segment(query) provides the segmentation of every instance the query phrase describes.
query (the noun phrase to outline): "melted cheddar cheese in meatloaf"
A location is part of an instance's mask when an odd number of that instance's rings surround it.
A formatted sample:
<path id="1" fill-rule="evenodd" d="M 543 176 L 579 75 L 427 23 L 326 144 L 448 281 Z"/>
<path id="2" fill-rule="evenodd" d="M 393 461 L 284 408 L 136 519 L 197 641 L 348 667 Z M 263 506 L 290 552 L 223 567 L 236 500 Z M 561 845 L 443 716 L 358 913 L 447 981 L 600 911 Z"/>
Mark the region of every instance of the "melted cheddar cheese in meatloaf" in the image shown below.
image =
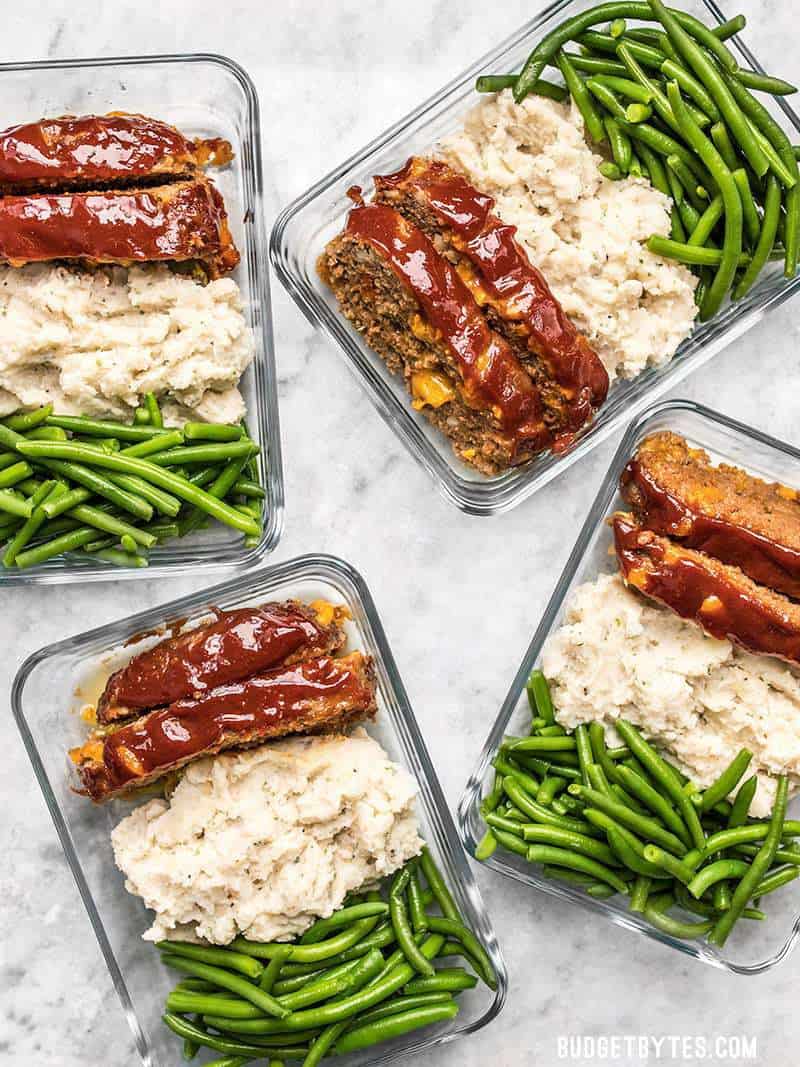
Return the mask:
<path id="1" fill-rule="evenodd" d="M 644 439 L 620 478 L 620 491 L 632 511 L 615 515 L 612 521 L 617 557 L 625 584 L 698 624 L 713 637 L 729 640 L 753 653 L 775 656 L 795 664 L 800 663 L 800 570 L 800 506 L 797 491 L 778 483 L 768 483 L 737 467 L 713 463 L 705 450 L 692 447 L 675 433 L 661 432 Z"/>
<path id="2" fill-rule="evenodd" d="M 319 601 L 307 605 L 291 601 L 221 611 L 213 608 L 213 620 L 166 639 L 138 655 L 109 679 L 97 705 L 97 728 L 83 745 L 70 751 L 84 793 L 97 803 L 156 781 L 199 758 L 233 748 L 248 747 L 287 735 L 337 732 L 376 713 L 376 677 L 371 657 L 357 651 L 344 654 L 346 608 Z"/>
<path id="3" fill-rule="evenodd" d="M 726 463 L 713 466 L 705 450 L 690 447 L 679 435 L 669 432 L 652 434 L 643 442 L 623 474 L 621 491 L 639 520 L 655 532 L 676 538 L 687 547 L 701 550 L 725 563 L 737 566 L 749 577 L 791 597 L 800 599 L 800 505 L 797 490 L 778 483 L 768 483 Z"/>
<path id="4" fill-rule="evenodd" d="M 493 213 L 494 202 L 446 164 L 413 156 L 397 174 L 376 177 L 373 203 L 359 202 L 350 212 L 345 230 L 329 243 L 318 264 L 319 273 L 334 292 L 344 314 L 394 373 L 403 376 L 416 408 L 451 439 L 457 455 L 484 473 L 493 474 L 528 460 L 547 449 L 562 450 L 574 440 L 606 398 L 609 378 L 600 360 L 561 309 L 543 277 L 514 238 L 515 231 Z"/>

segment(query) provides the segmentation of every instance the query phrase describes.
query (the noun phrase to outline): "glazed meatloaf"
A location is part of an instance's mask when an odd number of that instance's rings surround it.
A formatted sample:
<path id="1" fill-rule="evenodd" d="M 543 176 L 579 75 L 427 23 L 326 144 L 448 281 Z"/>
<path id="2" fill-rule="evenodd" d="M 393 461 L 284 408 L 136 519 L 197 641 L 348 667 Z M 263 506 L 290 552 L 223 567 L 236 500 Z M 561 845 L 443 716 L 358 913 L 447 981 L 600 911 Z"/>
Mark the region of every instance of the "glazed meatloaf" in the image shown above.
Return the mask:
<path id="1" fill-rule="evenodd" d="M 190 140 L 168 123 L 142 115 L 117 112 L 105 115 L 65 116 L 16 125 L 0 133 L 0 194 L 50 190 L 62 191 L 125 185 L 154 179 L 154 184 L 192 176 L 206 164 L 222 165 L 232 158 L 230 143 L 220 139 Z"/>
<path id="2" fill-rule="evenodd" d="M 290 664 L 302 658 L 336 654 L 345 644 L 341 610 L 326 603 L 308 606 L 292 601 L 224 611 L 213 609 L 214 620 L 162 641 L 131 659 L 128 664 L 110 677 L 97 704 L 97 721 L 105 725 L 238 680 L 260 671 Z"/>
<path id="3" fill-rule="evenodd" d="M 402 374 L 414 398 L 414 406 L 423 410 L 431 422 L 451 438 L 458 454 L 483 472 L 494 473 L 533 456 L 550 441 L 540 391 L 506 340 L 493 330 L 453 265 L 437 253 L 432 242 L 420 229 L 388 205 L 375 203 L 352 208 L 345 231 L 331 241 L 318 263 L 320 274 L 333 290 L 344 313 L 393 373 Z"/>
<path id="4" fill-rule="evenodd" d="M 608 374 L 596 353 L 568 318 L 543 278 L 515 239 L 515 228 L 504 224 L 494 212 L 494 200 L 476 189 L 465 177 L 442 162 L 413 156 L 397 174 L 375 177 L 375 200 L 391 204 L 431 238 L 439 251 L 453 262 L 494 329 L 506 338 L 541 392 L 545 410 L 545 419 L 556 449 L 569 441 L 603 403 L 609 387 Z"/>
<path id="5" fill-rule="evenodd" d="M 751 652 L 775 656 L 793 663 L 800 663 L 800 606 L 773 590 L 756 583 L 739 569 L 694 549 L 688 548 L 642 526 L 632 514 L 618 513 L 612 521 L 616 554 L 626 584 L 666 606 L 683 618 L 693 620 L 713 637 L 730 640 Z"/>
<path id="6" fill-rule="evenodd" d="M 352 208 L 344 232 L 331 241 L 318 262 L 319 273 L 335 294 L 344 314 L 395 374 L 403 376 L 415 407 L 452 440 L 456 453 L 484 473 L 493 474 L 529 459 L 545 449 L 565 449 L 605 399 L 609 380 L 600 360 L 564 314 L 543 278 L 514 239 L 514 228 L 506 226 L 492 213 L 494 202 L 445 165 L 414 157 L 397 175 L 375 178 L 375 201 Z"/>
<path id="7" fill-rule="evenodd" d="M 753 580 L 794 598 L 800 598 L 800 506 L 797 491 L 780 484 L 765 482 L 736 467 L 712 464 L 705 450 L 690 447 L 682 437 L 669 431 L 648 436 L 627 466 L 621 480 L 621 492 L 640 523 L 655 532 L 678 539 L 684 546 L 699 550 L 725 563 L 737 566 Z"/>
<path id="8" fill-rule="evenodd" d="M 0 259 L 18 267 L 27 263 L 63 259 L 99 264 L 123 264 L 152 261 L 201 262 L 210 277 L 215 278 L 233 269 L 240 259 L 232 239 L 222 197 L 208 179 L 200 178 L 141 189 L 127 189 L 65 193 L 45 193 L 0 197 Z"/>
<path id="9" fill-rule="evenodd" d="M 339 658 L 315 657 L 212 689 L 204 695 L 180 700 L 163 709 L 152 711 L 100 738 L 92 739 L 70 753 L 86 794 L 97 803 L 152 782 L 198 758 L 234 747 L 248 746 L 293 733 L 336 732 L 376 712 L 375 677 L 371 658 L 357 652 Z"/>

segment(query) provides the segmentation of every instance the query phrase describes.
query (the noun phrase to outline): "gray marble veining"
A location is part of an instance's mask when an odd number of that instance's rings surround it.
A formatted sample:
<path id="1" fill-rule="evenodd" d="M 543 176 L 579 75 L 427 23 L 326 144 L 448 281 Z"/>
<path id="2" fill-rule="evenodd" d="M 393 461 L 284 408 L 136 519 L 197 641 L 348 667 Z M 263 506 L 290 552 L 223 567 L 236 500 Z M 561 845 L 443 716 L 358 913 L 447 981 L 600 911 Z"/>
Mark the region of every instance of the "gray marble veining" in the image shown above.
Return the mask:
<path id="1" fill-rule="evenodd" d="M 283 291 L 273 293 L 287 487 L 287 522 L 276 560 L 321 549 L 352 560 L 370 584 L 448 799 L 453 806 L 564 561 L 617 441 L 609 442 L 508 516 L 488 520 L 465 517 L 443 502 L 373 409 L 329 343 L 313 333 Z M 226 53 L 248 68 L 261 94 L 268 226 L 285 203 L 534 13 L 525 0 L 380 3 L 234 0 L 221 6 L 205 0 L 166 0 L 159 4 L 42 1 L 35 5 L 9 5 L 3 16 L 4 60 L 159 52 L 210 51 Z M 477 870 L 512 976 L 507 1008 L 491 1028 L 424 1058 L 431 1067 L 525 1067 L 608 1062 L 630 1067 L 647 1061 L 634 1050 L 613 1058 L 559 1058 L 558 1035 L 755 1036 L 759 1064 L 778 1063 L 800 1038 L 800 1019 L 792 986 L 800 965 L 797 955 L 762 978 L 732 978 L 602 922 L 584 912 Z M 9 1067 L 133 1067 L 136 1058 L 124 1018 L 9 713 L 0 732 L 4 752 L 0 882 L 3 936 L 0 957 L 0 1063 Z M 800 382 L 798 300 L 777 310 L 677 390 L 800 446 L 795 397 Z M 2 590 L 0 691 L 8 693 L 15 670 L 30 651 L 46 643 L 187 592 L 194 582 L 144 582 Z M 798 77 L 795 5 L 788 0 L 738 4 L 751 21 L 745 37 L 759 56 L 786 77 Z M 688 1063 L 687 1045 L 665 1043 L 659 1062 Z"/>

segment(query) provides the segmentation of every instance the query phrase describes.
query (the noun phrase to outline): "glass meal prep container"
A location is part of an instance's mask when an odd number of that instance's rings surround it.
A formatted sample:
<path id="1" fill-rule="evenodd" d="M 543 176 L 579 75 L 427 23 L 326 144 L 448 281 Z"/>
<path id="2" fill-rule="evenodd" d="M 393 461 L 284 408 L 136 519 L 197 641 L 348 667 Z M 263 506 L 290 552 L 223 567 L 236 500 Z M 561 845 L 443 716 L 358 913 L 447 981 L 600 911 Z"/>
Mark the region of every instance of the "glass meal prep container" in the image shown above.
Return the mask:
<path id="1" fill-rule="evenodd" d="M 714 461 L 736 465 L 765 480 L 800 487 L 800 451 L 698 404 L 684 400 L 670 400 L 651 406 L 629 427 L 609 468 L 576 543 L 465 788 L 458 810 L 459 830 L 465 847 L 471 856 L 486 829 L 478 809 L 482 798 L 491 786 L 493 773 L 491 762 L 506 733 L 526 733 L 531 716 L 525 685 L 532 670 L 539 665 L 544 641 L 562 624 L 568 599 L 576 586 L 617 570 L 613 555 L 608 555 L 613 538 L 606 521 L 615 510 L 627 508 L 618 490 L 619 476 L 643 439 L 654 432 L 668 430 L 685 437 L 690 445 L 704 448 Z M 505 875 L 550 894 L 587 907 L 624 928 L 637 931 L 720 969 L 741 974 L 756 974 L 769 969 L 789 954 L 800 932 L 800 886 L 787 886 L 764 901 L 767 918 L 762 922 L 740 921 L 722 951 L 699 940 L 682 941 L 654 928 L 640 916 L 628 910 L 628 898 L 613 897 L 606 901 L 595 900 L 572 886 L 543 877 L 540 868 L 499 847 L 485 865 Z M 789 818 L 798 818 L 800 796 L 789 803 Z M 691 921 L 697 921 L 697 916 L 686 916 Z"/>
<path id="2" fill-rule="evenodd" d="M 403 382 L 388 372 L 385 365 L 339 312 L 334 296 L 316 273 L 316 261 L 328 241 L 343 228 L 350 203 L 345 192 L 355 184 L 370 194 L 373 175 L 392 173 L 413 154 L 429 151 L 438 139 L 456 130 L 468 110 L 480 101 L 473 85 L 478 74 L 518 71 L 537 42 L 555 26 L 593 5 L 592 0 L 558 0 L 442 89 L 291 203 L 278 218 L 271 236 L 271 258 L 280 279 L 311 324 L 323 329 L 337 344 L 380 414 L 431 476 L 447 499 L 466 512 L 481 515 L 500 513 L 516 506 L 601 442 L 660 395 L 722 349 L 800 287 L 800 274 L 790 281 L 783 277 L 780 263 L 771 264 L 748 295 L 735 305 L 727 305 L 708 323 L 698 324 L 670 363 L 644 371 L 635 379 L 613 383 L 608 399 L 586 431 L 560 455 L 546 453 L 524 465 L 491 477 L 480 474 L 455 456 L 450 441 L 431 426 L 423 415 L 413 410 Z M 775 118 L 788 130 L 794 143 L 800 135 L 800 118 L 782 101 L 764 98 Z M 726 17 L 712 0 L 687 0 L 679 6 L 710 24 L 722 23 Z M 737 36 L 726 42 L 748 67 L 763 69 Z"/>
<path id="3" fill-rule="evenodd" d="M 123 568 L 99 562 L 86 553 L 73 553 L 25 570 L 0 568 L 0 583 L 41 583 L 148 578 L 210 570 L 226 566 L 252 567 L 278 544 L 283 522 L 283 482 L 263 208 L 259 105 L 255 88 L 248 74 L 232 60 L 216 55 L 177 55 L 133 58 L 89 59 L 0 65 L 5 126 L 67 113 L 82 114 L 120 110 L 143 113 L 169 122 L 191 137 L 225 137 L 232 145 L 234 157 L 229 166 L 208 171 L 225 199 L 232 235 L 243 258 L 232 276 L 241 289 L 247 322 L 255 338 L 255 359 L 241 381 L 250 434 L 260 447 L 259 472 L 265 491 L 263 532 L 257 547 L 245 549 L 241 534 L 213 521 L 209 529 L 153 548 L 148 568 Z"/>
<path id="4" fill-rule="evenodd" d="M 372 598 L 360 575 L 343 561 L 329 556 L 306 556 L 225 583 L 99 629 L 56 643 L 35 653 L 22 666 L 13 685 L 13 712 L 130 1026 L 144 1067 L 171 1067 L 181 1062 L 181 1042 L 161 1022 L 164 998 L 177 981 L 176 975 L 161 964 L 157 950 L 141 938 L 150 921 L 142 900 L 126 892 L 123 876 L 114 863 L 110 837 L 111 829 L 144 798 L 115 800 L 100 806 L 75 793 L 67 750 L 84 739 L 88 729 L 80 714 L 81 705 L 96 698 L 110 672 L 159 639 L 164 626 L 176 620 L 200 620 L 212 605 L 225 609 L 277 599 L 326 600 L 346 605 L 352 616 L 347 626 L 349 647 L 362 649 L 375 659 L 379 713 L 367 731 L 414 776 L 419 788 L 417 807 L 421 831 L 452 890 L 466 921 L 485 945 L 497 975 L 497 991 L 480 984 L 460 997 L 461 1010 L 455 1019 L 340 1059 L 346 1067 L 387 1063 L 406 1053 L 420 1052 L 482 1028 L 500 1012 L 506 996 L 507 976 L 504 961 L 399 675 Z"/>

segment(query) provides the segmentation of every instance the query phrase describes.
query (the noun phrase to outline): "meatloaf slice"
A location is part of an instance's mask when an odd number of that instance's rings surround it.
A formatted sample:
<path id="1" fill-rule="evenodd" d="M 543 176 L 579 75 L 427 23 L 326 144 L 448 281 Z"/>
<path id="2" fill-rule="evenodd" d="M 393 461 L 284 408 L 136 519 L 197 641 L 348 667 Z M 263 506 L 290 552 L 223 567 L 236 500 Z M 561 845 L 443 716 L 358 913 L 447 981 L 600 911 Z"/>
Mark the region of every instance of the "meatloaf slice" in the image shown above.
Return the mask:
<path id="1" fill-rule="evenodd" d="M 490 325 L 507 339 L 539 387 L 544 402 L 546 420 L 554 435 L 554 448 L 565 447 L 606 399 L 609 383 L 607 372 L 597 354 L 568 318 L 544 279 L 515 238 L 516 228 L 503 223 L 493 210 L 495 201 L 474 187 L 465 177 L 442 162 L 413 156 L 398 173 L 374 178 L 377 201 L 389 203 L 423 230 L 453 263 L 487 315 Z"/>
<path id="2" fill-rule="evenodd" d="M 631 514 L 617 513 L 612 520 L 615 548 L 623 578 L 628 585 L 668 607 L 681 617 L 696 622 L 712 637 L 730 640 L 751 652 L 775 656 L 793 663 L 800 663 L 800 607 L 780 594 L 754 582 L 738 568 L 721 562 L 701 552 L 685 547 L 642 527 Z"/>
<path id="3" fill-rule="evenodd" d="M 323 604 L 319 613 L 297 602 L 290 601 L 224 611 L 214 609 L 215 619 L 178 636 L 167 639 L 131 659 L 128 664 L 110 677 L 97 704 L 97 719 L 102 724 L 109 724 L 139 713 L 143 710 L 165 706 L 185 697 L 202 693 L 217 686 L 240 680 L 258 672 L 313 656 L 334 654 L 344 647 L 345 640 L 340 610 Z M 330 616 L 327 622 L 320 621 L 323 613 Z"/>
<path id="4" fill-rule="evenodd" d="M 222 197 L 210 181 L 202 178 L 146 188 L 56 194 L 48 193 L 0 197 L 0 259 L 14 266 L 58 259 L 76 260 L 96 264 L 126 264 L 154 261 L 198 261 L 212 278 L 232 270 L 240 259 L 231 236 Z"/>
<path id="5" fill-rule="evenodd" d="M 316 733 L 342 730 L 352 722 L 376 713 L 375 676 L 371 659 L 358 652 L 341 658 L 317 657 L 211 690 L 205 696 L 183 699 L 123 726 L 103 738 L 92 740 L 70 753 L 86 794 L 98 802 L 151 782 L 197 758 L 235 747 L 249 746 L 294 733 Z"/>
<path id="6" fill-rule="evenodd" d="M 656 532 L 679 539 L 681 543 L 739 568 L 752 579 L 792 597 L 800 599 L 800 504 L 797 491 L 777 483 L 767 483 L 734 466 L 713 465 L 705 450 L 690 447 L 682 437 L 670 432 L 660 432 L 645 439 L 621 476 L 621 491 L 640 523 Z"/>
<path id="7" fill-rule="evenodd" d="M 135 182 L 160 182 L 193 176 L 199 168 L 209 163 L 221 165 L 233 157 L 229 143 L 220 139 L 190 141 L 174 127 L 162 121 L 141 115 L 118 112 L 105 115 L 63 116 L 17 125 L 0 132 L 0 194 L 51 190 L 61 191 L 129 185 Z"/>
<path id="8" fill-rule="evenodd" d="M 540 393 L 506 341 L 491 329 L 476 302 L 454 268 L 421 231 L 388 205 L 370 204 L 350 211 L 345 231 L 330 242 L 317 265 L 321 276 L 334 292 L 344 313 L 394 374 L 402 374 L 417 407 L 452 440 L 457 454 L 488 475 L 526 460 L 546 446 L 550 436 L 545 425 Z"/>

